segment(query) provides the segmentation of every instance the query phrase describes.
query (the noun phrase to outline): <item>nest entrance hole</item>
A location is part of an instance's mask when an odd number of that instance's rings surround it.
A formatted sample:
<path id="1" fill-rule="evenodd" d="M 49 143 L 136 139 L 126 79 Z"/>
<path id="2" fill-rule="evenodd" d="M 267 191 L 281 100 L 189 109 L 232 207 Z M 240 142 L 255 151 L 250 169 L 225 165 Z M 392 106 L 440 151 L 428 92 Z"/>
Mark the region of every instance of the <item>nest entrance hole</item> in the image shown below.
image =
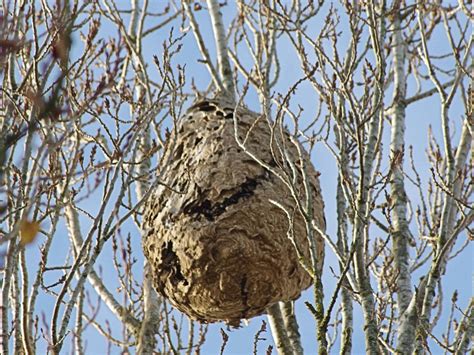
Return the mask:
<path id="1" fill-rule="evenodd" d="M 188 286 L 188 282 L 182 273 L 179 259 L 177 255 L 173 249 L 173 244 L 170 240 L 164 244 L 164 245 L 161 251 L 161 264 L 163 272 L 168 273 L 170 279 L 174 286 L 178 284 L 178 283 L 183 282 L 183 286 Z"/>

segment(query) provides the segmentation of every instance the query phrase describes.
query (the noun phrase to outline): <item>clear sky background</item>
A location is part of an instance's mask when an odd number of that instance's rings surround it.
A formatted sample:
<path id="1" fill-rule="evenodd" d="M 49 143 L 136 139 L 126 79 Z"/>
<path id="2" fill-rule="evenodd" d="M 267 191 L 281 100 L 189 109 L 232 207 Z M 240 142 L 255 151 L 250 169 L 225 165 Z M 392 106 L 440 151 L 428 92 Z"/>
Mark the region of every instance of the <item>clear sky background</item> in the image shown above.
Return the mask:
<path id="1" fill-rule="evenodd" d="M 431 125 L 435 137 L 441 141 L 439 100 L 434 96 L 409 107 L 407 113 L 406 146 L 413 145 L 416 161 L 425 183 L 428 179 L 429 167 L 425 153 L 428 140 L 428 130 Z M 336 209 L 335 204 L 337 173 L 337 167 L 334 159 L 323 144 L 317 144 L 311 156 L 314 165 L 321 173 L 320 180 L 324 199 L 327 224 L 327 232 L 335 241 L 336 229 Z M 223 328 L 230 336 L 226 349 L 227 354 L 247 354 L 252 352 L 254 336 L 265 317 L 257 317 L 239 329 L 228 330 L 224 324 L 214 324 L 210 326 L 202 354 L 213 354 L 219 351 L 222 341 L 219 328 Z M 472 293 L 473 248 L 471 244 L 459 257 L 449 263 L 443 283 L 445 305 L 443 309 L 448 309 L 451 296 L 455 289 L 459 290 L 459 304 L 462 308 L 466 306 Z M 194 79 L 197 88 L 203 90 L 208 86 L 210 78 L 204 65 L 197 60 L 201 59 L 193 34 L 189 31 L 182 41 L 183 47 L 180 53 L 176 56 L 173 66 L 186 65 L 187 83 Z M 302 77 L 298 61 L 286 39 L 282 38 L 277 45 L 282 70 L 276 92 L 286 93 L 288 87 Z M 299 321 L 303 344 L 308 354 L 316 353 L 316 326 L 314 320 L 304 305 L 303 300 L 313 301 L 311 290 L 307 290 L 296 303 L 297 317 Z M 162 48 L 161 44 L 173 26 L 176 36 L 180 35 L 179 21 L 175 21 L 162 30 L 148 37 L 143 48 L 148 67 L 149 76 L 153 79 L 157 72 L 152 60 L 153 55 L 161 56 Z M 303 83 L 292 100 L 293 107 L 300 103 L 305 109 L 302 119 L 308 122 L 314 117 L 317 96 L 309 85 Z M 112 251 L 110 245 L 102 252 L 95 269 L 103 275 L 103 279 L 112 290 L 117 286 L 116 273 L 111 264 Z M 140 235 L 132 220 L 121 228 L 120 234 L 125 237 L 130 234 L 137 261 L 134 267 L 134 274 L 142 276 L 143 255 L 141 250 Z M 60 265 L 64 263 L 69 243 L 66 229 L 63 220 L 57 232 L 62 238 L 55 238 L 50 264 Z M 364 354 L 363 321 L 359 305 L 354 302 L 354 327 L 353 354 Z M 328 269 L 339 270 L 336 260 L 332 252 L 328 248 L 323 282 L 326 294 L 330 296 L 337 280 Z M 108 349 L 104 340 L 91 326 L 87 332 L 87 354 L 102 354 Z M 454 142 L 458 141 L 464 110 L 460 100 L 456 100 L 450 112 L 451 120 L 454 132 Z M 203 10 L 196 14 L 206 40 L 206 45 L 214 54 L 214 41 L 207 12 Z M 115 335 L 120 335 L 121 325 L 102 303 L 97 320 L 102 321 L 108 320 Z M 37 304 L 49 321 L 54 304 L 54 297 L 42 295 Z M 97 211 L 102 201 L 98 193 L 79 205 L 92 214 Z M 441 52 L 447 48 L 447 40 L 445 34 L 440 32 L 430 44 L 433 53 Z M 103 22 L 99 35 L 106 37 L 117 37 L 117 30 L 108 22 Z M 260 111 L 256 94 L 252 93 L 247 97 L 246 104 L 253 110 Z M 260 342 L 259 352 L 263 352 L 269 344 L 273 344 L 269 327 L 264 336 L 267 340 Z M 406 187 L 409 198 L 416 203 L 418 199 L 417 192 L 408 181 Z M 231 0 L 229 6 L 224 7 L 225 24 L 229 23 L 234 7 Z M 73 57 L 81 55 L 82 43 L 76 37 L 73 46 Z M 162 10 L 163 4 L 159 1 L 151 1 L 150 11 Z M 318 33 L 322 22 L 313 21 L 312 32 Z M 90 223 L 87 219 L 81 217 L 83 232 L 87 231 Z M 28 246 L 28 253 L 37 254 L 39 244 Z M 66 341 L 64 351 L 71 352 L 71 341 Z M 250 65 L 248 54 L 240 53 L 246 64 Z M 46 276 L 53 282 L 58 279 L 58 273 Z M 340 44 L 343 49 L 348 37 L 344 33 Z M 121 350 L 117 347 L 111 347 L 111 354 L 119 354 Z M 344 16 L 341 21 L 341 32 L 346 33 Z M 118 7 L 125 7 L 128 1 L 116 1 Z M 95 292 L 89 288 L 91 299 L 98 300 Z M 414 92 L 413 83 L 409 83 L 408 90 L 409 95 Z M 327 12 L 323 9 L 318 18 L 322 21 Z M 45 352 L 43 341 L 37 353 Z M 123 111 L 124 118 L 129 118 L 130 112 Z M 388 124 L 385 133 L 387 139 L 390 133 Z M 388 143 L 383 147 L 388 157 Z M 466 233 L 459 238 L 460 242 L 466 239 Z M 418 284 L 418 277 L 413 277 L 413 283 Z M 391 99 L 391 91 L 386 94 L 387 99 Z M 444 326 L 446 319 L 442 319 L 439 324 Z M 412 231 L 416 236 L 416 228 L 412 225 Z M 32 270 L 38 265 L 29 265 Z M 146 28 L 152 25 L 151 19 Z M 433 344 L 432 351 L 437 348 Z M 333 351 L 337 351 L 337 344 Z"/>

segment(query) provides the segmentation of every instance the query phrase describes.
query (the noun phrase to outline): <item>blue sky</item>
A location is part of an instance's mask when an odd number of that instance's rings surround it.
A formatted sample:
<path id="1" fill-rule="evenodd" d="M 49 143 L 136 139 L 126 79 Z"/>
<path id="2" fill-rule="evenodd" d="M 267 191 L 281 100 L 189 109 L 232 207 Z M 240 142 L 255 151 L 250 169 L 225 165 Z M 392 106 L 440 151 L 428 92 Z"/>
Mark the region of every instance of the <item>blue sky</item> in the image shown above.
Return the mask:
<path id="1" fill-rule="evenodd" d="M 426 182 L 428 178 L 429 168 L 425 154 L 428 138 L 428 126 L 432 127 L 434 135 L 441 141 L 439 100 L 434 96 L 409 107 L 407 111 L 406 146 L 413 145 L 419 170 L 425 172 L 421 178 Z M 336 223 L 335 202 L 337 174 L 337 167 L 333 157 L 323 144 L 317 144 L 312 153 L 312 161 L 317 170 L 321 172 L 320 180 L 324 199 L 328 235 L 335 239 Z M 472 292 L 471 281 L 474 256 L 472 244 L 461 255 L 449 264 L 443 284 L 445 296 L 445 309 L 449 309 L 449 301 L 454 290 L 458 289 L 460 294 L 459 301 L 460 308 L 465 307 Z M 263 316 L 251 319 L 249 325 L 236 330 L 227 331 L 227 327 L 222 324 L 211 325 L 203 353 L 216 353 L 223 342 L 218 328 L 223 328 L 230 336 L 225 353 L 236 354 L 247 354 L 251 352 L 253 344 L 253 337 L 260 327 Z M 186 72 L 189 78 L 193 78 L 198 89 L 205 89 L 209 83 L 209 76 L 203 64 L 198 62 L 199 56 L 193 35 L 189 32 L 182 41 L 183 49 L 176 57 L 173 65 L 186 65 Z M 302 76 L 296 56 L 292 55 L 292 49 L 286 40 L 282 39 L 278 46 L 282 70 L 279 83 L 275 90 L 285 93 L 287 88 Z M 303 344 L 308 353 L 313 353 L 316 346 L 315 322 L 303 304 L 303 300 L 312 301 L 312 291 L 306 291 L 296 303 L 297 317 L 299 321 Z M 144 56 L 146 60 L 150 77 L 158 79 L 158 75 L 152 60 L 153 55 L 160 57 L 162 49 L 161 44 L 169 34 L 169 30 L 174 26 L 175 35 L 180 35 L 178 20 L 161 31 L 148 37 L 144 46 Z M 301 104 L 305 109 L 302 119 L 310 122 L 315 112 L 316 95 L 309 84 L 303 84 L 293 98 L 292 105 Z M 55 238 L 50 261 L 51 265 L 58 265 L 64 263 L 69 243 L 65 226 L 62 222 Z M 141 278 L 143 261 L 140 242 L 140 236 L 133 222 L 129 221 L 121 229 L 122 237 L 130 234 L 135 256 L 138 260 L 134 267 L 135 276 Z M 115 272 L 110 262 L 112 252 L 109 244 L 101 255 L 96 265 L 96 270 L 102 269 L 103 278 L 111 289 L 117 286 Z M 355 302 L 353 353 L 364 353 L 364 345 L 362 325 L 363 321 L 359 307 Z M 331 251 L 327 249 L 326 267 L 323 279 L 326 295 L 330 295 L 337 281 L 329 271 L 329 267 L 338 270 L 335 258 Z M 91 327 L 87 334 L 87 354 L 102 354 L 106 349 L 106 343 Z M 210 51 L 214 54 L 214 42 L 207 13 L 203 10 L 196 14 Z M 464 110 L 457 99 L 450 112 L 452 124 L 455 131 L 454 142 L 458 139 Z M 120 325 L 114 316 L 108 311 L 103 303 L 97 319 L 101 321 L 108 319 L 116 335 L 120 334 Z M 101 197 L 99 192 L 81 203 L 81 207 L 91 213 L 97 212 L 101 202 Z M 42 295 L 38 302 L 39 308 L 49 320 L 55 297 Z M 108 22 L 103 22 L 100 34 L 105 37 L 117 37 L 117 30 Z M 430 43 L 434 51 L 446 48 L 446 37 L 441 34 Z M 258 99 L 255 93 L 251 93 L 245 103 L 252 109 L 259 111 Z M 259 353 L 272 343 L 269 327 L 264 337 L 268 340 L 260 342 Z M 417 202 L 418 196 L 413 186 L 407 183 L 407 192 L 410 198 Z M 80 56 L 82 43 L 76 37 L 72 55 Z M 38 245 L 31 245 L 26 252 L 32 256 L 29 260 L 35 260 Z M 224 7 L 225 22 L 229 23 L 229 17 L 232 6 Z M 83 232 L 87 231 L 90 222 L 82 216 Z M 150 11 L 163 7 L 158 1 L 151 5 Z M 388 157 L 388 140 L 385 140 L 384 149 Z M 119 354 L 121 350 L 114 346 L 111 353 Z M 409 82 L 408 93 L 412 93 L 414 88 Z M 32 262 L 29 266 L 32 271 L 38 266 Z M 58 273 L 49 276 L 52 280 L 57 280 Z M 384 134 L 389 138 L 389 124 Z M 96 299 L 95 292 L 90 291 L 91 298 Z M 318 33 L 317 22 L 312 32 Z M 69 348 L 71 342 L 66 341 L 65 349 Z M 413 282 L 418 284 L 418 277 L 413 277 Z M 391 92 L 386 94 L 387 98 L 391 99 Z M 344 30 L 343 19 L 340 30 Z M 128 111 L 123 111 L 123 115 L 129 115 Z M 459 240 L 466 239 L 465 233 Z M 417 230 L 412 225 L 412 232 Z M 441 320 L 440 325 L 446 324 Z M 345 45 L 343 40 L 341 46 Z"/>

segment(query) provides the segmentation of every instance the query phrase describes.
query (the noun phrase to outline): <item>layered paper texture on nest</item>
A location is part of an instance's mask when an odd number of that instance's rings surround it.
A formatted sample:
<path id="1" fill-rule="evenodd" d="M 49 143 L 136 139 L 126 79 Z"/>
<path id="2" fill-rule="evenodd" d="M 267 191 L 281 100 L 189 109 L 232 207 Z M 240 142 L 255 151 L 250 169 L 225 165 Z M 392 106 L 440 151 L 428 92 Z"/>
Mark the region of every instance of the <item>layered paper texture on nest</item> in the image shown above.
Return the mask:
<path id="1" fill-rule="evenodd" d="M 302 175 L 298 170 L 301 165 L 297 148 L 291 143 L 287 132 L 277 127 L 272 137 L 270 126 L 265 117 L 245 109 L 238 109 L 235 113 L 233 107 L 211 100 L 201 100 L 190 108 L 180 123 L 176 140 L 171 140 L 163 161 L 170 161 L 163 168 L 163 183 L 145 205 L 143 249 L 150 264 L 154 287 L 178 309 L 192 318 L 205 322 L 225 321 L 231 324 L 238 324 L 240 320 L 262 314 L 269 305 L 282 300 L 295 300 L 312 282 L 312 278 L 302 266 L 289 235 L 293 235 L 295 242 L 306 260 L 311 262 L 305 223 L 287 186 L 274 174 L 267 170 L 239 147 L 234 136 L 234 114 L 237 114 L 238 132 L 249 152 L 283 176 L 282 164 L 286 164 L 280 148 L 284 147 L 287 156 L 293 163 L 297 178 L 294 182 L 300 199 L 304 204 L 305 196 Z M 323 206 L 317 174 L 307 154 L 302 152 L 313 202 L 314 220 L 321 229 L 325 229 Z M 321 237 L 316 235 L 317 256 L 320 270 L 324 257 L 324 245 Z M 293 221 L 291 226 L 287 215 L 282 209 L 272 204 L 270 200 L 278 202 L 289 212 Z M 291 168 L 287 164 L 285 168 L 291 175 Z"/>

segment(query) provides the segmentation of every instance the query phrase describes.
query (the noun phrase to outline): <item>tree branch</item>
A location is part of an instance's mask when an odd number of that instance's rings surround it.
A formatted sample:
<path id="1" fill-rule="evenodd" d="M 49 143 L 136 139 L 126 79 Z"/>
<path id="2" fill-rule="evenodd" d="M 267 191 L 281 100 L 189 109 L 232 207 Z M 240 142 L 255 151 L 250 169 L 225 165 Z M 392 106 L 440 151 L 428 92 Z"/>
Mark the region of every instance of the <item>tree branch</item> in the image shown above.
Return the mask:
<path id="1" fill-rule="evenodd" d="M 268 308 L 267 309 L 267 315 L 271 329 L 272 334 L 277 350 L 280 355 L 292 355 L 293 353 L 291 346 L 290 340 L 288 336 L 287 332 L 280 307 L 278 303 L 276 303 Z"/>
<path id="2" fill-rule="evenodd" d="M 218 0 L 207 0 L 210 15 L 216 44 L 218 64 L 219 71 L 226 97 L 228 97 L 231 101 L 235 102 L 235 89 L 232 74 L 232 70 L 230 64 L 225 30 Z"/>

